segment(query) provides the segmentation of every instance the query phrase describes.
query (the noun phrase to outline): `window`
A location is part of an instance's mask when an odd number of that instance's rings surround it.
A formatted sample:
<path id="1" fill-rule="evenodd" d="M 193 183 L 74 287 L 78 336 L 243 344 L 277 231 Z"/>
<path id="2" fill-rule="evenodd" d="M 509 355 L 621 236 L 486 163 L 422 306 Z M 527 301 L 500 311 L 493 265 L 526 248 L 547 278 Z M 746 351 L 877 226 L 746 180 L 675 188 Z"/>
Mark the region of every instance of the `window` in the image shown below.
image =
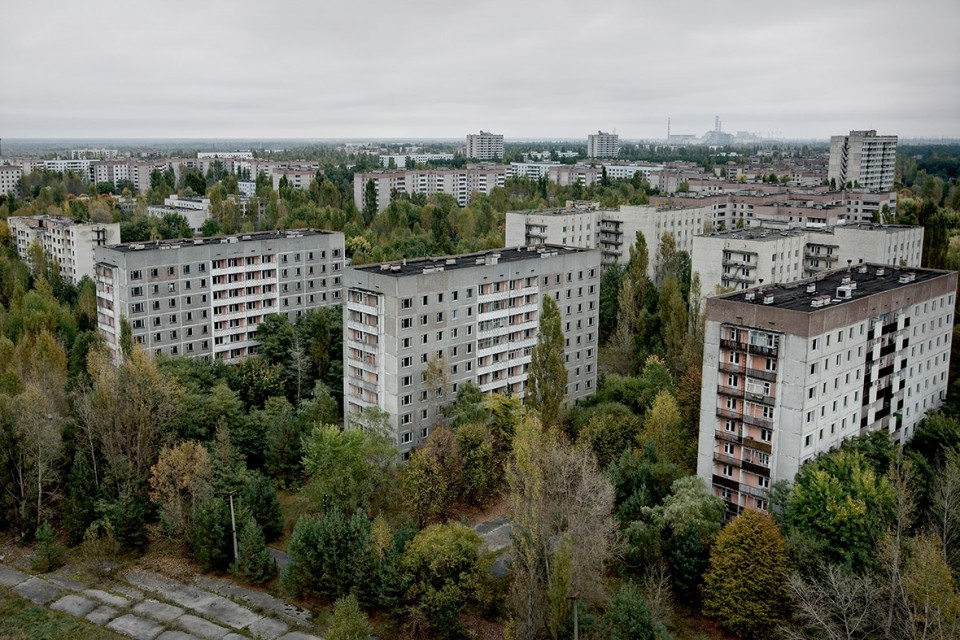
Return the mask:
<path id="1" fill-rule="evenodd" d="M 404 309 L 408 309 L 412 307 L 412 298 L 404 298 L 401 302 L 401 308 Z"/>
<path id="2" fill-rule="evenodd" d="M 401 359 L 401 368 L 407 368 L 411 366 L 412 362 L 412 358 L 408 356 Z"/>
<path id="3" fill-rule="evenodd" d="M 406 329 L 408 329 L 412 327 L 412 318 L 408 317 L 406 318 L 402 318 L 401 321 L 401 328 Z"/>

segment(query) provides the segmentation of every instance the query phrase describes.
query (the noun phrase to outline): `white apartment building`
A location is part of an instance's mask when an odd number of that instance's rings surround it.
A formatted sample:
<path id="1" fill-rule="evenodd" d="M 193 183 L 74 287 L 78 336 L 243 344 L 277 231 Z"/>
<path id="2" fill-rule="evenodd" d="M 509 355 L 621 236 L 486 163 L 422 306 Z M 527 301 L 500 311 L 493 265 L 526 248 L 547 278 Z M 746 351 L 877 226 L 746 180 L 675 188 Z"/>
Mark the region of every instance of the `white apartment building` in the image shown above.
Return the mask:
<path id="1" fill-rule="evenodd" d="M 557 165 L 549 168 L 549 180 L 561 186 L 567 186 L 577 184 L 584 186 L 590 186 L 599 182 L 602 177 L 602 167 L 579 165 Z"/>
<path id="2" fill-rule="evenodd" d="M 92 149 L 75 149 L 71 150 L 71 159 L 97 159 L 104 160 L 117 158 L 119 154 L 118 150 L 114 149 Z"/>
<path id="3" fill-rule="evenodd" d="M 95 184 L 109 182 L 115 185 L 121 180 L 131 180 L 131 168 L 130 163 L 126 161 L 108 160 L 96 161 L 90 163 L 90 181 Z"/>
<path id="4" fill-rule="evenodd" d="M 387 154 L 379 155 L 379 165 L 384 168 L 413 168 L 419 164 L 425 164 L 436 161 L 446 161 L 453 160 L 454 155 L 449 153 L 415 153 L 405 154 Z"/>
<path id="5" fill-rule="evenodd" d="M 21 165 L 0 165 L 0 193 L 4 194 L 11 193 L 19 194 L 21 185 L 21 179 L 23 175 L 23 171 Z"/>
<path id="6" fill-rule="evenodd" d="M 875 129 L 865 131 L 851 131 L 848 135 L 832 136 L 828 169 L 828 180 L 834 180 L 839 189 L 848 183 L 869 190 L 890 190 L 893 186 L 896 158 L 897 136 L 877 136 Z"/>
<path id="7" fill-rule="evenodd" d="M 515 178 L 527 178 L 533 180 L 538 180 L 544 177 L 549 177 L 551 168 L 561 166 L 560 163 L 546 161 L 541 162 L 511 162 L 510 167 L 511 176 Z"/>
<path id="8" fill-rule="evenodd" d="M 200 234 L 204 223 L 210 219 L 210 199 L 205 197 L 181 197 L 174 195 L 165 198 L 163 205 L 152 205 L 147 208 L 147 216 L 161 218 L 170 214 L 176 214 L 184 217 L 194 234 Z"/>
<path id="9" fill-rule="evenodd" d="M 35 242 L 41 246 L 47 259 L 59 263 L 63 280 L 76 285 L 86 276 L 93 278 L 95 274 L 95 263 L 94 252 L 96 247 L 118 243 L 120 239 L 120 223 L 83 223 L 61 216 L 15 216 L 7 219 L 18 253 L 23 260 L 30 263 L 29 249 Z"/>
<path id="10" fill-rule="evenodd" d="M 780 480 L 792 480 L 802 464 L 820 453 L 837 447 L 844 439 L 876 430 L 887 431 L 896 442 L 905 443 L 927 412 L 940 406 L 946 394 L 957 279 L 955 272 L 867 264 L 836 270 L 794 283 L 760 287 L 711 298 L 707 300 L 698 462 L 698 473 L 726 503 L 728 515 L 735 516 L 745 508 L 767 510 L 770 485 Z"/>
<path id="11" fill-rule="evenodd" d="M 465 157 L 483 161 L 499 159 L 503 158 L 504 152 L 504 136 L 500 134 L 495 134 L 481 130 L 479 134 L 468 134 L 466 137 L 466 150 Z"/>
<path id="12" fill-rule="evenodd" d="M 859 223 L 829 227 L 822 229 L 800 228 L 780 225 L 758 226 L 694 236 L 692 252 L 692 273 L 699 273 L 702 294 L 706 296 L 733 289 L 747 289 L 760 284 L 790 283 L 812 276 L 818 272 L 864 262 L 913 267 L 920 267 L 922 257 L 923 227 L 915 226 Z"/>
<path id="13" fill-rule="evenodd" d="M 235 360 L 257 352 L 256 328 L 267 314 L 285 314 L 292 323 L 307 310 L 341 303 L 344 234 L 310 229 L 281 232 L 261 232 L 246 235 L 186 240 L 120 244 L 96 249 L 96 270 L 98 329 L 114 355 L 119 354 L 120 324 L 124 318 L 130 325 L 133 341 L 150 353 Z"/>
<path id="14" fill-rule="evenodd" d="M 75 159 L 58 159 L 42 161 L 42 165 L 46 170 L 63 173 L 72 172 L 84 178 L 89 179 L 90 173 L 90 165 L 93 160 L 82 158 Z"/>
<path id="15" fill-rule="evenodd" d="M 274 190 L 279 190 L 281 180 L 285 177 L 289 186 L 296 189 L 303 190 L 308 190 L 312 181 L 316 179 L 317 175 L 317 169 L 309 168 L 278 168 L 273 170 L 271 175 Z"/>
<path id="16" fill-rule="evenodd" d="M 395 191 L 399 193 L 432 195 L 438 193 L 445 193 L 454 197 L 460 206 L 467 206 L 474 193 L 490 194 L 495 188 L 504 186 L 509 168 L 505 165 L 478 164 L 459 169 L 422 169 L 361 172 L 354 174 L 354 193 L 355 203 L 358 209 L 363 210 L 366 185 L 369 180 L 373 180 L 377 193 L 378 212 L 390 205 L 391 194 Z"/>
<path id="17" fill-rule="evenodd" d="M 252 151 L 226 151 L 204 152 L 197 152 L 197 159 L 219 159 L 242 160 L 252 160 L 254 156 Z"/>
<path id="18" fill-rule="evenodd" d="M 567 398 L 571 403 L 595 393 L 600 270 L 599 251 L 553 246 L 503 248 L 474 254 L 369 265 L 347 269 L 344 276 L 344 403 L 347 416 L 375 406 L 387 413 L 403 455 L 424 442 L 433 427 L 443 421 L 442 407 L 452 404 L 460 385 L 470 381 L 486 393 L 525 395 L 531 352 L 536 343 L 543 296 L 553 296 L 559 306 L 566 342 Z M 441 378 L 430 374 L 441 370 Z"/>
<path id="19" fill-rule="evenodd" d="M 702 233 L 706 224 L 712 224 L 713 213 L 709 207 L 695 208 L 672 208 L 647 205 L 621 205 L 618 210 L 601 209 L 597 203 L 575 203 L 561 209 L 510 212 L 506 214 L 505 245 L 526 245 L 551 244 L 601 249 L 603 265 L 624 264 L 629 260 L 629 249 L 636 241 L 637 232 L 644 236 L 648 249 L 648 276 L 654 278 L 656 258 L 664 233 L 669 233 L 674 237 L 678 251 L 693 251 L 693 237 Z"/>
<path id="20" fill-rule="evenodd" d="M 589 134 L 587 137 L 587 156 L 591 158 L 616 158 L 619 154 L 619 136 L 615 133 L 606 133 L 599 131 L 595 134 Z"/>

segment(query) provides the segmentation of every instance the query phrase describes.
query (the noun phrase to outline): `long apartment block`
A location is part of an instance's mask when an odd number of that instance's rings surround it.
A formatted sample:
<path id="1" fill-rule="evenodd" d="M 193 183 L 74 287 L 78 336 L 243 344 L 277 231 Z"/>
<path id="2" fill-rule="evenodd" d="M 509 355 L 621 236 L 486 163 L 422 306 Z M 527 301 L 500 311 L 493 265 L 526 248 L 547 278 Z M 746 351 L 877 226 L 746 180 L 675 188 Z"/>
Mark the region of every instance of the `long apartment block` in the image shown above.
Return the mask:
<path id="1" fill-rule="evenodd" d="M 699 444 L 698 474 L 726 501 L 728 515 L 735 516 L 745 508 L 766 510 L 772 482 L 793 479 L 800 466 L 820 453 L 835 448 L 846 438 L 882 429 L 900 444 L 910 438 L 924 414 L 940 406 L 946 394 L 957 280 L 957 272 L 866 264 L 832 271 L 795 283 L 759 287 L 711 298 L 707 302 Z"/>
<path id="2" fill-rule="evenodd" d="M 483 393 L 525 394 L 532 350 L 536 343 L 543 297 L 552 295 L 559 306 L 566 344 L 567 398 L 571 403 L 595 393 L 600 272 L 600 253 L 594 250 L 554 246 L 504 248 L 473 254 L 368 265 L 346 269 L 344 277 L 344 399 L 347 416 L 375 406 L 387 413 L 401 451 L 405 454 L 427 438 L 433 426 L 443 422 L 443 408 L 452 404 L 460 384 L 476 383 Z"/>
<path id="3" fill-rule="evenodd" d="M 36 244 L 41 247 L 47 260 L 59 264 L 63 281 L 76 285 L 85 277 L 93 278 L 95 274 L 95 248 L 120 242 L 120 223 L 109 223 L 81 222 L 62 216 L 15 216 L 7 219 L 18 253 L 25 262 L 30 263 L 30 247 Z"/>
<path id="4" fill-rule="evenodd" d="M 98 324 L 101 335 L 116 355 L 120 348 L 121 318 L 129 322 L 134 343 L 140 344 L 150 353 L 214 358 L 231 361 L 257 352 L 256 328 L 267 314 L 285 314 L 292 323 L 307 310 L 340 304 L 344 258 L 344 234 L 317 230 L 297 230 L 186 240 L 120 244 L 96 249 L 96 272 Z"/>
<path id="5" fill-rule="evenodd" d="M 699 274 L 702 294 L 710 296 L 719 290 L 748 289 L 759 284 L 788 283 L 811 277 L 817 273 L 864 262 L 916 267 L 921 265 L 924 228 L 919 226 L 854 223 L 822 228 L 800 228 L 775 224 L 700 235 L 693 238 L 692 271 Z"/>
<path id="6" fill-rule="evenodd" d="M 377 195 L 377 208 L 380 212 L 388 207 L 394 193 L 431 195 L 441 193 L 453 196 L 460 206 L 467 206 L 475 192 L 489 196 L 495 188 L 504 186 L 511 167 L 506 165 L 492 164 L 473 164 L 463 168 L 433 168 L 382 170 L 367 172 L 359 172 L 354 175 L 354 198 L 357 209 L 364 209 L 367 183 L 372 181 Z"/>

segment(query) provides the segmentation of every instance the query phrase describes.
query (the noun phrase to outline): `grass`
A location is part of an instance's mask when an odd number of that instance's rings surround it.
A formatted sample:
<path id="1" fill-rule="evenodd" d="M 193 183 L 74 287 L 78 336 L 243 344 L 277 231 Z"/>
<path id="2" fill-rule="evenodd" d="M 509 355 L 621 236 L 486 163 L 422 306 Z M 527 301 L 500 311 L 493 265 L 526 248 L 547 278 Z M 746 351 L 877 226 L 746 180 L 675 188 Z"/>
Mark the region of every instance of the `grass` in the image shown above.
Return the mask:
<path id="1" fill-rule="evenodd" d="M 86 640 L 121 640 L 121 636 L 81 619 L 74 618 L 65 614 L 38 607 L 21 598 L 8 588 L 0 588 L 0 640 L 75 640 L 79 638 Z"/>

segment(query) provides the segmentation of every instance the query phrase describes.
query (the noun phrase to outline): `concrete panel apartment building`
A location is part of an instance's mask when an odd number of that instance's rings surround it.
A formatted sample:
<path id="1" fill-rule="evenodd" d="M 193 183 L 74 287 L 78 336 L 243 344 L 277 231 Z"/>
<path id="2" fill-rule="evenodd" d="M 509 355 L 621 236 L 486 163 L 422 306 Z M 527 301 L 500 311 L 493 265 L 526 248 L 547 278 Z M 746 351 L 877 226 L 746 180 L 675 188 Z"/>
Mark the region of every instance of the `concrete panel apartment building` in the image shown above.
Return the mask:
<path id="1" fill-rule="evenodd" d="M 856 435 L 882 430 L 901 443 L 909 439 L 927 411 L 938 408 L 946 394 L 957 280 L 957 272 L 866 264 L 823 273 L 812 279 L 730 293 L 707 300 L 698 462 L 698 473 L 726 503 L 728 516 L 735 516 L 745 508 L 767 510 L 770 486 L 779 480 L 792 480 L 802 463 Z"/>
<path id="2" fill-rule="evenodd" d="M 96 248 L 96 272 L 98 329 L 115 356 L 119 351 L 121 318 L 129 322 L 134 342 L 153 354 L 215 358 L 232 361 L 257 352 L 256 330 L 266 314 L 281 313 L 293 322 L 306 311 L 341 303 L 344 239 L 343 233 L 304 229 L 284 232 L 261 232 L 246 235 L 144 243 L 130 243 Z"/>
<path id="3" fill-rule="evenodd" d="M 813 276 L 818 272 L 866 262 L 913 267 L 921 266 L 924 227 L 917 226 L 858 223 L 822 228 L 800 228 L 775 224 L 700 235 L 693 238 L 692 272 L 699 273 L 703 295 L 710 295 L 721 289 L 747 289 L 760 284 L 789 283 Z"/>
<path id="4" fill-rule="evenodd" d="M 553 296 L 559 306 L 566 343 L 567 399 L 572 402 L 594 394 L 596 383 L 600 265 L 599 251 L 553 246 L 509 248 L 443 258 L 400 261 L 349 268 L 344 273 L 344 404 L 347 417 L 373 406 L 386 412 L 402 453 L 406 456 L 412 448 L 424 442 L 435 425 L 443 421 L 439 408 L 452 403 L 461 384 L 476 383 L 483 393 L 502 393 L 524 396 L 532 350 L 536 343 L 543 296 Z M 429 372 L 443 371 L 442 382 Z"/>
<path id="5" fill-rule="evenodd" d="M 679 251 L 691 251 L 694 236 L 703 232 L 705 225 L 712 222 L 713 213 L 710 208 L 668 207 L 621 205 L 618 210 L 603 209 L 595 202 L 569 202 L 565 208 L 511 212 L 506 213 L 505 242 L 506 246 L 553 244 L 600 249 L 603 265 L 624 264 L 629 260 L 629 247 L 635 243 L 637 233 L 641 232 L 646 240 L 649 254 L 648 274 L 652 279 L 655 269 L 655 259 L 664 233 L 672 233 Z"/>
<path id="6" fill-rule="evenodd" d="M 831 136 L 828 172 L 828 180 L 833 180 L 837 186 L 841 188 L 848 183 L 869 190 L 889 190 L 893 188 L 896 160 L 897 136 L 878 136 L 875 130 L 852 131 L 847 135 Z"/>
<path id="7" fill-rule="evenodd" d="M 468 134 L 466 137 L 466 145 L 465 154 L 466 158 L 470 158 L 478 160 L 493 160 L 503 158 L 504 152 L 504 136 L 501 134 L 495 134 L 481 130 L 479 134 Z"/>
<path id="8" fill-rule="evenodd" d="M 606 133 L 599 131 L 595 134 L 589 134 L 587 137 L 587 157 L 592 158 L 616 158 L 619 154 L 619 136 L 615 133 Z"/>
<path id="9" fill-rule="evenodd" d="M 354 197 L 357 208 L 363 210 L 366 185 L 372 180 L 376 188 L 378 212 L 384 210 L 390 203 L 392 192 L 429 195 L 443 193 L 453 196 L 460 206 L 466 206 L 475 192 L 488 195 L 496 188 L 505 186 L 506 178 L 511 169 L 508 165 L 479 164 L 460 169 L 428 169 L 390 170 L 356 173 L 354 177 Z"/>
<path id="10" fill-rule="evenodd" d="M 48 261 L 55 261 L 59 263 L 62 279 L 76 286 L 86 275 L 92 279 L 95 275 L 95 248 L 120 242 L 120 223 L 83 223 L 61 216 L 15 216 L 7 219 L 18 254 L 25 262 L 30 263 L 29 249 L 35 243 L 39 243 Z"/>

